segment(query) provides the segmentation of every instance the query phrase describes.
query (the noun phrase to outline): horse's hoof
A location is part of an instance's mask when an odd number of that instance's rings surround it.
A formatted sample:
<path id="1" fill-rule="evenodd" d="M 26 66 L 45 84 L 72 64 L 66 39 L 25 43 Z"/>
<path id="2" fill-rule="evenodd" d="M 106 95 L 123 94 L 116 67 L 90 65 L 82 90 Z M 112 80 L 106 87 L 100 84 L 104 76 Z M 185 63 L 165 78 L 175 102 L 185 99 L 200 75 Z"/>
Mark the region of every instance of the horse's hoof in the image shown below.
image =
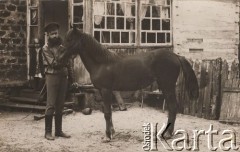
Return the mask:
<path id="1" fill-rule="evenodd" d="M 111 129 L 109 130 L 111 131 L 106 131 L 106 138 L 109 138 L 110 140 L 113 139 L 113 135 L 115 134 L 115 130 L 113 128 Z"/>
<path id="2" fill-rule="evenodd" d="M 111 141 L 111 139 L 107 137 L 103 137 L 102 142 L 103 143 L 107 143 Z"/>
<path id="3" fill-rule="evenodd" d="M 122 111 L 127 111 L 127 108 L 125 107 L 120 107 L 119 110 Z"/>

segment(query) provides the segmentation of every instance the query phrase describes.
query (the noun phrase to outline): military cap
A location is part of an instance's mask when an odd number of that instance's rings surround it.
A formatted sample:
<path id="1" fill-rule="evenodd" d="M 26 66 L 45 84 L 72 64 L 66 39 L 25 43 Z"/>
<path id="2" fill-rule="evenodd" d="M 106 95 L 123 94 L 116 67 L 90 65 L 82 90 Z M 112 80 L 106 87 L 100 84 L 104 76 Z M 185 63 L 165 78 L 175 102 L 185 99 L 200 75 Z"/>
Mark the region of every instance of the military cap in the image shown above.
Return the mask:
<path id="1" fill-rule="evenodd" d="M 49 33 L 49 32 L 54 30 L 59 29 L 59 24 L 55 22 L 50 22 L 52 23 L 47 24 L 44 29 L 45 32 Z"/>

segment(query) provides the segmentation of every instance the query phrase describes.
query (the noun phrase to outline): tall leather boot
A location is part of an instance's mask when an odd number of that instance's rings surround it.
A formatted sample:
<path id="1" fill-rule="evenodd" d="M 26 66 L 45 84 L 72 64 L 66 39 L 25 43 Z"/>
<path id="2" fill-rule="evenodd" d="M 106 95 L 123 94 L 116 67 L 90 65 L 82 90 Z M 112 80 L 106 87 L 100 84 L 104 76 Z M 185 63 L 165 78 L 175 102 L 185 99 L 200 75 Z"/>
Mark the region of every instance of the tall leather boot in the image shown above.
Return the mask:
<path id="1" fill-rule="evenodd" d="M 55 114 L 55 136 L 60 137 L 66 138 L 70 138 L 71 136 L 67 134 L 62 131 L 62 115 L 61 114 L 57 114 L 56 116 Z"/>
<path id="2" fill-rule="evenodd" d="M 52 122 L 53 116 L 51 115 L 45 115 L 45 138 L 48 140 L 54 140 L 54 137 L 52 135 Z"/>

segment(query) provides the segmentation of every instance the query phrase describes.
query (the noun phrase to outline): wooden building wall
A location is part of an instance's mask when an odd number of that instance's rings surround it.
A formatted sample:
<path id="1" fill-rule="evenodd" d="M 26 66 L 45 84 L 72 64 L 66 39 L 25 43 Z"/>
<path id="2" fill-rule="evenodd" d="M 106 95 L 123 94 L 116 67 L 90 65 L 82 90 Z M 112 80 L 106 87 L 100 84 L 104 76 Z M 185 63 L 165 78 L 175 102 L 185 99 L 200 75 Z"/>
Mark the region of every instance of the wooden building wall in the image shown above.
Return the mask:
<path id="1" fill-rule="evenodd" d="M 216 59 L 217 57 L 221 57 L 228 60 L 232 60 L 237 57 L 239 40 L 239 0 L 173 0 L 173 44 L 175 52 L 190 58 L 205 59 Z"/>

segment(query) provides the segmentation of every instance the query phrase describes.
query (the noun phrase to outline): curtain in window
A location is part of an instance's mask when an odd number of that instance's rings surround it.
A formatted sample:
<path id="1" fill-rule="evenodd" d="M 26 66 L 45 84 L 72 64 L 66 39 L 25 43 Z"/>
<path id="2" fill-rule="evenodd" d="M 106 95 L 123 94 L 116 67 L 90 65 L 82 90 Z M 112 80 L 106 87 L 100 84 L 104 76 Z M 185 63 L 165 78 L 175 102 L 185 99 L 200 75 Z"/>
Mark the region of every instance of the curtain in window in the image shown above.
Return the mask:
<path id="1" fill-rule="evenodd" d="M 163 7 L 162 6 L 162 10 L 160 10 L 160 7 L 157 7 L 156 9 L 160 17 L 164 19 L 166 18 L 170 18 L 169 17 L 168 9 Z M 165 0 L 153 0 L 155 4 L 163 6 L 166 5 Z"/>
<path id="2" fill-rule="evenodd" d="M 31 11 L 31 24 L 34 25 L 38 24 L 38 21 L 37 23 L 38 19 L 38 14 L 36 13 L 38 13 L 36 9 L 32 10 Z"/>
<path id="3" fill-rule="evenodd" d="M 166 5 L 165 2 L 165 0 L 142 0 L 141 13 L 141 18 L 142 20 L 145 16 L 148 8 L 147 4 L 155 4 L 163 6 Z M 157 13 L 158 11 L 159 16 L 161 16 L 161 18 L 169 18 L 169 14 L 168 9 L 163 7 L 161 11 L 160 8 L 161 7 L 156 7 Z"/>
<path id="4" fill-rule="evenodd" d="M 148 5 L 146 4 L 149 4 L 149 0 L 142 0 L 141 8 L 141 12 L 140 16 L 141 14 L 141 18 L 142 20 L 145 16 L 147 11 Z"/>
<path id="5" fill-rule="evenodd" d="M 122 1 L 120 5 L 121 5 L 121 8 L 123 12 L 126 17 L 132 17 L 133 16 L 132 11 L 132 3 L 131 5 L 132 1 L 133 0 L 120 0 Z M 129 22 L 133 22 L 133 19 L 131 18 L 127 18 L 128 23 Z M 125 6 L 126 3 L 126 8 Z"/>
<path id="6" fill-rule="evenodd" d="M 120 4 L 122 11 L 127 18 L 126 21 L 130 23 L 130 29 L 131 29 L 135 28 L 133 26 L 133 21 L 136 21 L 132 18 L 130 17 L 133 17 L 132 10 L 132 0 L 120 0 L 121 2 Z M 134 40 L 134 33 L 130 33 L 129 36 L 129 41 L 130 43 L 134 41 L 133 38 Z"/>
<path id="7" fill-rule="evenodd" d="M 161 18 L 165 19 L 170 17 L 168 8 L 162 8 L 161 14 Z"/>
<path id="8" fill-rule="evenodd" d="M 125 16 L 129 17 L 132 16 L 131 7 L 133 6 L 130 4 L 128 4 L 132 2 L 132 0 L 120 0 L 122 1 L 120 5 L 121 5 L 121 8 L 123 12 L 125 15 Z M 126 6 L 125 8 L 125 4 L 126 2 Z"/>
<path id="9" fill-rule="evenodd" d="M 101 23 L 105 10 L 105 6 L 104 2 L 95 2 L 94 5 L 93 9 L 94 13 L 94 22 L 97 26 L 98 25 Z"/>

